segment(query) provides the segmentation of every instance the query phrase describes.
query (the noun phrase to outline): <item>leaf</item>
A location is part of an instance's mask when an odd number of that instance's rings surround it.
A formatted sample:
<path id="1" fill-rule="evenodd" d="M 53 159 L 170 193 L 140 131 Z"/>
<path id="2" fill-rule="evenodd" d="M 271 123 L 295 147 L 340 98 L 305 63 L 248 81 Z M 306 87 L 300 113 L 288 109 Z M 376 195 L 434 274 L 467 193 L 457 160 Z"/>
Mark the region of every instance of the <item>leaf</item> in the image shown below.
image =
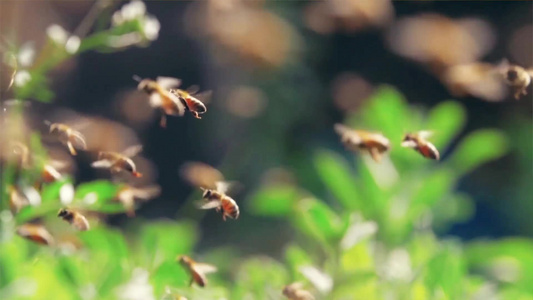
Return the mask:
<path id="1" fill-rule="evenodd" d="M 193 223 L 189 222 L 182 222 L 178 223 L 169 221 L 160 221 L 147 224 L 143 226 L 140 232 L 139 246 L 142 251 L 143 258 L 146 262 L 146 267 L 155 267 L 167 260 L 174 261 L 179 254 L 183 254 L 190 253 L 197 240 L 197 230 Z"/>
<path id="2" fill-rule="evenodd" d="M 344 271 L 348 273 L 359 272 L 363 272 L 374 271 L 374 260 L 372 254 L 370 250 L 368 241 L 362 241 L 343 252 L 341 258 L 341 266 Z"/>
<path id="3" fill-rule="evenodd" d="M 273 186 L 269 186 L 262 188 L 253 195 L 249 201 L 249 210 L 253 213 L 259 215 L 276 217 L 285 216 L 292 212 L 295 204 L 299 197 L 299 191 L 295 187 L 288 185 L 277 185 Z"/>
<path id="4" fill-rule="evenodd" d="M 292 244 L 286 248 L 285 253 L 285 260 L 290 268 L 292 273 L 293 279 L 302 278 L 302 277 L 299 271 L 299 267 L 307 265 L 312 265 L 313 261 L 309 255 L 303 249 L 296 245 Z"/>
<path id="5" fill-rule="evenodd" d="M 351 211 L 360 210 L 364 208 L 361 198 L 357 189 L 357 180 L 347 166 L 348 166 L 348 162 L 338 155 L 332 152 L 324 150 L 320 150 L 314 157 L 314 163 L 320 177 L 329 190 L 333 193 L 336 198 L 343 206 Z"/>
<path id="6" fill-rule="evenodd" d="M 429 139 L 434 143 L 437 148 L 444 148 L 448 146 L 453 138 L 458 135 L 460 131 L 463 128 L 466 121 L 466 117 L 465 108 L 460 103 L 453 101 L 448 101 L 440 103 L 431 110 L 428 117 L 425 130 L 432 130 L 435 134 Z"/>
<path id="7" fill-rule="evenodd" d="M 434 257 L 428 262 L 426 269 L 425 283 L 433 291 L 441 289 L 448 298 L 449 299 L 460 299 L 464 292 L 464 277 L 466 273 L 466 266 L 459 251 L 455 246 L 448 245 L 443 249 Z"/>
<path id="8" fill-rule="evenodd" d="M 114 200 L 120 188 L 120 186 L 106 180 L 97 180 L 90 182 L 81 184 L 77 187 L 74 199 L 74 205 L 78 205 L 84 208 L 94 210 L 105 210 L 106 206 L 110 205 L 113 207 L 117 207 L 117 202 L 110 202 Z"/>
<path id="9" fill-rule="evenodd" d="M 437 169 L 433 172 L 427 175 L 422 173 L 418 182 L 419 186 L 414 192 L 411 204 L 409 207 L 409 213 L 410 219 L 416 219 L 427 209 L 432 207 L 446 196 L 453 188 L 455 183 L 455 179 L 452 172 L 446 169 L 440 168 L 442 169 Z"/>
<path id="10" fill-rule="evenodd" d="M 150 278 L 151 283 L 153 284 L 156 295 L 162 295 L 165 290 L 167 286 L 170 287 L 188 287 L 190 280 L 190 276 L 181 265 L 177 262 L 172 260 L 173 261 L 165 261 L 155 270 Z"/>
<path id="11" fill-rule="evenodd" d="M 288 280 L 288 273 L 282 264 L 270 258 L 264 257 L 254 257 L 244 261 L 240 266 L 237 273 L 235 281 L 236 285 L 230 298 L 228 299 L 244 299 L 248 298 L 257 299 L 275 299 L 279 298 L 280 292 L 283 286 L 287 284 Z"/>
<path id="12" fill-rule="evenodd" d="M 458 171 L 461 176 L 473 170 L 485 162 L 499 158 L 507 152 L 507 139 L 501 131 L 492 129 L 486 129 L 473 132 L 463 139 L 463 140 L 451 157 L 450 162 L 454 169 Z"/>
<path id="13" fill-rule="evenodd" d="M 329 243 L 335 241 L 339 241 L 343 235 L 347 227 L 348 223 L 343 221 L 324 203 L 318 200 L 310 198 L 300 200 L 298 204 L 298 212 L 293 220 L 298 228 L 303 232 L 319 240 L 324 243 Z"/>

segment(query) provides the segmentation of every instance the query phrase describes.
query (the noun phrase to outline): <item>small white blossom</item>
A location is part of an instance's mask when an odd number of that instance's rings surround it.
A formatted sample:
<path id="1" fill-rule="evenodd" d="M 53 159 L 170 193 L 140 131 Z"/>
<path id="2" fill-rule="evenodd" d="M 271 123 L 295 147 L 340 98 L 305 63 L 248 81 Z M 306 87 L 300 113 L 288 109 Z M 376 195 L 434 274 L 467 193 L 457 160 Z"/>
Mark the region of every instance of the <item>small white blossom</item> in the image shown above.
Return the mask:
<path id="1" fill-rule="evenodd" d="M 146 14 L 146 7 L 144 3 L 142 1 L 134 0 L 129 3 L 124 5 L 121 10 L 122 19 L 125 21 L 128 21 L 136 19 L 142 17 Z"/>
<path id="2" fill-rule="evenodd" d="M 158 37 L 159 32 L 160 28 L 160 24 L 158 20 L 154 17 L 151 16 L 147 16 L 144 22 L 144 24 L 143 28 L 144 34 L 148 40 L 152 41 L 157 39 Z"/>
<path id="3" fill-rule="evenodd" d="M 65 45 L 65 49 L 69 54 L 73 54 L 78 51 L 79 47 L 80 47 L 81 41 L 79 37 L 74 35 L 70 37 L 69 37 Z"/>
<path id="4" fill-rule="evenodd" d="M 24 67 L 30 67 L 33 62 L 35 55 L 35 51 L 33 43 L 26 43 L 21 46 L 21 47 L 18 53 L 17 58 L 17 59 L 19 66 Z"/>
<path id="5" fill-rule="evenodd" d="M 16 73 L 14 79 L 14 85 L 18 87 L 24 86 L 27 83 L 31 80 L 31 76 L 29 72 L 25 70 L 21 70 Z"/>
<path id="6" fill-rule="evenodd" d="M 93 192 L 92 192 L 90 193 L 89 193 L 84 197 L 83 202 L 88 205 L 91 205 L 97 202 L 98 198 L 98 197 L 97 193 Z"/>
<path id="7" fill-rule="evenodd" d="M 71 183 L 67 183 L 62 186 L 61 187 L 59 193 L 60 202 L 64 205 L 68 205 L 69 204 L 73 201 L 74 195 L 74 188 L 72 184 Z"/>
<path id="8" fill-rule="evenodd" d="M 133 269 L 132 279 L 127 283 L 121 286 L 117 289 L 118 299 L 123 300 L 155 300 L 153 288 L 149 281 L 149 272 L 141 268 Z"/>
<path id="9" fill-rule="evenodd" d="M 68 38 L 68 33 L 64 28 L 59 25 L 55 24 L 53 24 L 46 29 L 46 32 L 49 38 L 53 41 L 58 44 L 63 45 L 65 44 Z"/>

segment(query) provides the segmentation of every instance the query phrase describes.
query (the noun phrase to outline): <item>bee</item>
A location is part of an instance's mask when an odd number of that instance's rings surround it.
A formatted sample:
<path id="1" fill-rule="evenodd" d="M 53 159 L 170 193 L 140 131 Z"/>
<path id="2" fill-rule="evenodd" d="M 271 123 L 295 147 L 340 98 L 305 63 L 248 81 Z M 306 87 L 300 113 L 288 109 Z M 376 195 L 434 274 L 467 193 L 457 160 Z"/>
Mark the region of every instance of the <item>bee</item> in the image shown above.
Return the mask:
<path id="1" fill-rule="evenodd" d="M 514 95 L 515 99 L 519 99 L 521 95 L 527 95 L 527 89 L 531 82 L 531 78 L 533 75 L 533 69 L 526 69 L 520 66 L 516 65 L 511 65 L 505 58 L 497 67 L 505 82 L 514 89 Z"/>
<path id="2" fill-rule="evenodd" d="M 180 79 L 168 77 L 157 77 L 155 81 L 150 79 L 142 79 L 137 76 L 132 77 L 139 83 L 137 87 L 138 90 L 143 91 L 149 95 L 149 102 L 151 107 L 162 109 L 162 114 L 160 122 L 160 126 L 164 128 L 166 127 L 166 115 L 177 116 L 183 116 L 187 108 L 185 103 L 176 95 L 170 92 L 169 90 L 174 87 L 178 87 L 181 83 Z"/>
<path id="3" fill-rule="evenodd" d="M 118 201 L 120 201 L 126 210 L 129 217 L 135 217 L 135 200 L 138 199 L 145 201 L 158 196 L 160 193 L 160 189 L 158 186 L 154 186 L 141 188 L 137 188 L 127 185 L 120 189 L 116 197 Z"/>
<path id="4" fill-rule="evenodd" d="M 59 123 L 51 123 L 45 120 L 45 123 L 49 125 L 50 129 L 49 133 L 57 135 L 60 141 L 68 147 L 69 151 L 73 156 L 77 155 L 76 149 L 86 150 L 87 146 L 84 135 L 83 135 L 78 131 L 75 130 L 71 127 L 65 124 Z"/>
<path id="5" fill-rule="evenodd" d="M 388 139 L 381 134 L 377 133 L 372 133 L 367 131 L 359 130 L 354 130 L 347 127 L 341 124 L 335 124 L 334 129 L 339 136 L 341 137 L 341 141 L 348 150 L 355 151 L 367 151 L 376 162 L 380 162 L 382 155 L 390 149 L 390 143 Z"/>
<path id="6" fill-rule="evenodd" d="M 54 245 L 54 238 L 43 225 L 34 224 L 30 223 L 27 223 L 20 226 L 16 229 L 16 233 L 20 236 L 27 239 L 42 245 Z"/>
<path id="7" fill-rule="evenodd" d="M 70 224 L 75 228 L 80 231 L 85 231 L 90 229 L 90 225 L 86 217 L 82 215 L 82 214 L 76 211 L 69 209 L 65 208 L 61 208 L 63 209 L 60 209 L 57 216 L 68 222 Z"/>
<path id="8" fill-rule="evenodd" d="M 112 174 L 116 174 L 122 171 L 127 172 L 131 174 L 135 177 L 142 177 L 142 173 L 137 172 L 136 165 L 130 157 L 132 157 L 136 155 L 143 150 L 141 145 L 136 145 L 128 148 L 120 153 L 116 152 L 104 151 L 99 152 L 98 156 L 98 160 L 92 163 L 91 166 L 95 168 L 109 168 Z"/>
<path id="9" fill-rule="evenodd" d="M 303 289 L 303 284 L 298 282 L 296 282 L 289 285 L 286 285 L 283 289 L 282 294 L 291 300 L 314 300 L 315 298 L 311 293 Z"/>
<path id="10" fill-rule="evenodd" d="M 206 274 L 216 272 L 217 268 L 211 265 L 203 263 L 199 263 L 195 261 L 191 258 L 185 255 L 180 255 L 177 259 L 182 266 L 187 269 L 187 271 L 191 274 L 191 278 L 190 285 L 195 283 L 201 287 L 205 287 L 207 281 Z"/>
<path id="11" fill-rule="evenodd" d="M 205 113 L 207 109 L 204 103 L 198 99 L 203 99 L 205 102 L 210 96 L 212 91 L 208 91 L 198 94 L 199 88 L 196 84 L 184 90 L 180 89 L 171 89 L 170 92 L 175 95 L 179 97 L 180 101 L 185 105 L 186 110 L 190 111 L 197 120 L 202 118 L 198 115 Z"/>
<path id="12" fill-rule="evenodd" d="M 18 187 L 12 185 L 8 187 L 9 197 L 9 202 L 10 208 L 13 213 L 17 213 L 24 207 L 29 205 L 36 206 L 40 205 L 42 200 L 40 194 L 35 188 L 30 186 Z"/>
<path id="13" fill-rule="evenodd" d="M 430 159 L 439 160 L 440 156 L 439 152 L 435 146 L 430 142 L 425 139 L 429 138 L 433 133 L 429 131 L 420 131 L 416 133 L 407 133 L 404 137 L 402 143 L 401 142 L 402 147 L 409 147 L 414 149 L 425 157 Z"/>
<path id="14" fill-rule="evenodd" d="M 239 208 L 235 201 L 230 197 L 226 195 L 226 193 L 229 187 L 229 183 L 225 182 L 216 182 L 216 189 L 201 188 L 203 191 L 203 195 L 204 203 L 200 204 L 199 207 L 201 209 L 210 209 L 215 208 L 217 212 L 222 212 L 222 217 L 225 222 L 227 217 L 234 219 L 238 218 L 240 213 Z"/>

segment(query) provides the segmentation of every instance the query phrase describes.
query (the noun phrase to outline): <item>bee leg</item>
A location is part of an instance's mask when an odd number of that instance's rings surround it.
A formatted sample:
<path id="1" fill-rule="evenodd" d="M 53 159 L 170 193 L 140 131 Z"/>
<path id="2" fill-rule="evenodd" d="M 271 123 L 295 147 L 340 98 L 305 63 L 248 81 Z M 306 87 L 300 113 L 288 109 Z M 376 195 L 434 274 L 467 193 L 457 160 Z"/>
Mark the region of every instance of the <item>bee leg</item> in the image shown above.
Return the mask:
<path id="1" fill-rule="evenodd" d="M 195 118 L 200 119 L 201 119 L 201 118 L 197 112 L 193 111 L 191 111 L 191 112 Z"/>
<path id="2" fill-rule="evenodd" d="M 68 141 L 67 144 L 69 150 L 71 154 L 71 155 L 76 156 L 77 154 L 77 152 L 74 147 L 70 141 Z"/>
<path id="3" fill-rule="evenodd" d="M 162 128 L 166 128 L 167 121 L 166 116 L 164 113 L 161 117 L 160 124 L 160 125 Z"/>
<path id="4" fill-rule="evenodd" d="M 226 215 L 224 212 L 223 217 L 223 221 L 226 221 Z"/>

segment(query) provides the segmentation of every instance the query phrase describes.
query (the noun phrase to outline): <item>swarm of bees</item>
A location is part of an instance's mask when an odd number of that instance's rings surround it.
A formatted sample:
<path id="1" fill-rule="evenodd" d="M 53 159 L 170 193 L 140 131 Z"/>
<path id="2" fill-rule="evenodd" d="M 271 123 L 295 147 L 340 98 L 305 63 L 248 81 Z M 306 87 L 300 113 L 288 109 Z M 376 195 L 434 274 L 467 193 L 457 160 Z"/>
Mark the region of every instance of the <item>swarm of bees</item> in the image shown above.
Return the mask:
<path id="1" fill-rule="evenodd" d="M 368 152 L 374 161 L 380 163 L 382 156 L 390 150 L 390 144 L 389 139 L 378 133 L 373 133 L 362 130 L 354 130 L 340 124 L 335 124 L 334 129 L 340 137 L 342 142 L 347 149 L 354 152 L 361 151 Z M 436 147 L 430 142 L 425 139 L 429 138 L 433 133 L 430 131 L 420 131 L 415 133 L 407 133 L 404 137 L 401 146 L 411 148 L 417 151 L 424 157 L 429 159 L 438 160 L 440 159 L 440 154 Z"/>

